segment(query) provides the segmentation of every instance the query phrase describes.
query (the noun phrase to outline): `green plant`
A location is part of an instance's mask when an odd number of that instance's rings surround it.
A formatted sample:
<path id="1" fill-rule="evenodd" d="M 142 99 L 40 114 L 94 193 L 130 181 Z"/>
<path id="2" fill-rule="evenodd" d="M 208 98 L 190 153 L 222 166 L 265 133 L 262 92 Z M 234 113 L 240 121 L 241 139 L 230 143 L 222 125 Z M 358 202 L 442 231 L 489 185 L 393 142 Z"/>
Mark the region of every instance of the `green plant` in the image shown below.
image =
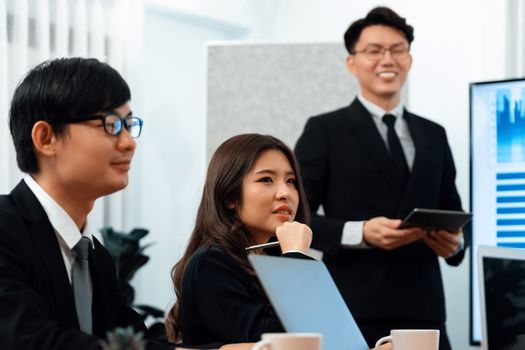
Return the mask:
<path id="1" fill-rule="evenodd" d="M 101 345 L 103 350 L 145 350 L 146 342 L 142 339 L 143 335 L 141 332 L 135 334 L 132 326 L 125 328 L 117 328 L 112 331 L 107 333 L 107 341 L 101 341 Z"/>
<path id="2" fill-rule="evenodd" d="M 148 317 L 152 319 L 146 335 L 148 338 L 153 337 L 164 337 L 163 311 L 155 307 L 146 305 L 137 305 L 133 304 L 135 293 L 134 289 L 130 283 L 133 277 L 138 270 L 149 261 L 149 257 L 144 254 L 145 249 L 151 246 L 153 243 L 146 244 L 141 247 L 140 240 L 146 236 L 150 231 L 142 228 L 135 228 L 128 233 L 116 231 L 110 227 L 105 227 L 100 230 L 103 239 L 104 245 L 110 254 L 114 262 L 116 267 L 119 289 L 121 294 L 128 305 L 136 309 L 145 322 Z"/>

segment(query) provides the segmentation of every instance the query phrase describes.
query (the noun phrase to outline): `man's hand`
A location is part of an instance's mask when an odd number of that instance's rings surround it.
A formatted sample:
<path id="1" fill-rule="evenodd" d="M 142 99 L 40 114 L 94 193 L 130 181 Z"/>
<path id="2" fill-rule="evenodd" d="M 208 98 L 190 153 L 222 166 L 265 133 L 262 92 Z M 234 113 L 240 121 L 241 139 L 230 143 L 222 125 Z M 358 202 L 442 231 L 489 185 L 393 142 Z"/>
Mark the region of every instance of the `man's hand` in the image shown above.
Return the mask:
<path id="1" fill-rule="evenodd" d="M 411 243 L 424 237 L 426 233 L 420 228 L 415 228 L 399 229 L 402 220 L 393 219 L 389 219 L 385 217 L 377 217 L 366 221 L 363 227 L 363 240 L 369 245 L 388 250 L 392 250 L 404 245 Z"/>
<path id="2" fill-rule="evenodd" d="M 452 233 L 442 230 L 436 231 L 430 231 L 429 234 L 424 237 L 423 240 L 437 255 L 445 258 L 449 258 L 452 254 L 456 252 L 461 242 L 463 235 L 462 230 Z"/>

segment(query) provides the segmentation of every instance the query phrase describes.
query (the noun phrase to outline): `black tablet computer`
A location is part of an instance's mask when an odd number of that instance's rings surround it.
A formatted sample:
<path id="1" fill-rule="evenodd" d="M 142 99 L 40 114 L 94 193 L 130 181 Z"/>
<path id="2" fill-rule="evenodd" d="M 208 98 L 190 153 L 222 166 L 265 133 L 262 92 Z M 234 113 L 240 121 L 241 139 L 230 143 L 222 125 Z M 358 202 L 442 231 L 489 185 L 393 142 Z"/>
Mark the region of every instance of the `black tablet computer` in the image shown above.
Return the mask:
<path id="1" fill-rule="evenodd" d="M 456 211 L 432 209 L 415 208 L 402 222 L 400 228 L 419 227 L 430 229 L 445 230 L 451 232 L 455 232 L 458 230 L 471 220 L 473 214 L 460 211 Z"/>

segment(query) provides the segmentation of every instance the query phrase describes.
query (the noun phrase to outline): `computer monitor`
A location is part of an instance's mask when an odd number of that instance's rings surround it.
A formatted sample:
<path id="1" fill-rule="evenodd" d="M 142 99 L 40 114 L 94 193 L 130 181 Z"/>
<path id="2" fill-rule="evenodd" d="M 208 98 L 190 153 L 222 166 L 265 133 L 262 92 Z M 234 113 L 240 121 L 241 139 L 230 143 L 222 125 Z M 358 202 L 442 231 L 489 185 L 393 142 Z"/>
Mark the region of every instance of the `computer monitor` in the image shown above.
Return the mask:
<path id="1" fill-rule="evenodd" d="M 478 251 L 480 298 L 482 333 L 481 350 L 525 350 L 525 250 L 519 249 L 479 246 Z"/>
<path id="2" fill-rule="evenodd" d="M 470 210 L 473 214 L 472 225 L 472 253 L 480 245 L 503 247 L 525 248 L 525 136 L 525 79 L 515 79 L 513 80 L 479 82 L 470 84 L 470 112 L 471 192 L 471 205 Z M 479 310 L 478 268 L 476 255 L 471 253 L 471 277 L 470 281 L 471 291 L 471 343 L 478 344 L 481 338 L 481 328 Z"/>

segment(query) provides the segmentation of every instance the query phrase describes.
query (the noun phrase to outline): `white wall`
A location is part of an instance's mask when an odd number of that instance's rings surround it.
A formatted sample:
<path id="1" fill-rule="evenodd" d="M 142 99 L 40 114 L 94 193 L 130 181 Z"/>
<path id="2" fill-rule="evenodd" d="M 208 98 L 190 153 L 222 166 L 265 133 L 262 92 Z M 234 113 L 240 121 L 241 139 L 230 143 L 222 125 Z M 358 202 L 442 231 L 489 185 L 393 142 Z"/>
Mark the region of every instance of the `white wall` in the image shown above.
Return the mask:
<path id="1" fill-rule="evenodd" d="M 139 87 L 142 95 L 137 98 L 142 102 L 138 112 L 145 120 L 144 130 L 139 142 L 131 185 L 137 199 L 134 211 L 136 225 L 150 230 L 147 241 L 156 243 L 145 251 L 152 258 L 138 273 L 134 281 L 137 293 L 135 302 L 158 306 L 164 310 L 174 297 L 170 274 L 170 269 L 181 256 L 191 232 L 204 178 L 205 166 L 205 123 L 204 110 L 205 74 L 204 43 L 208 40 L 238 39 L 243 33 L 242 28 L 217 20 L 203 21 L 201 17 L 170 7 L 156 5 L 147 6 L 144 21 L 144 65 L 135 69 L 144 69 L 143 86 Z"/>
<path id="2" fill-rule="evenodd" d="M 262 41 L 307 42 L 342 42 L 342 35 L 350 22 L 365 15 L 373 7 L 380 4 L 392 7 L 416 27 L 413 48 L 414 63 L 410 77 L 409 109 L 436 121 L 446 127 L 458 171 L 457 184 L 466 210 L 469 206 L 468 83 L 474 81 L 504 78 L 505 2 L 485 0 L 443 0 L 438 2 L 401 0 L 382 1 L 314 0 L 259 1 L 255 0 L 173 1 L 150 0 L 145 19 L 145 70 L 146 74 L 144 101 L 145 132 L 140 147 L 140 184 L 141 201 L 137 212 L 140 217 L 137 222 L 151 230 L 151 240 L 158 244 L 148 250 L 153 259 L 140 271 L 136 281 L 138 301 L 165 307 L 172 299 L 172 288 L 169 279 L 169 270 L 184 248 L 192 226 L 205 170 L 204 69 L 204 52 L 202 48 L 205 40 L 241 39 Z M 443 267 L 447 305 L 449 334 L 455 349 L 475 349 L 468 346 L 468 264 L 466 260 L 459 268 Z"/>

